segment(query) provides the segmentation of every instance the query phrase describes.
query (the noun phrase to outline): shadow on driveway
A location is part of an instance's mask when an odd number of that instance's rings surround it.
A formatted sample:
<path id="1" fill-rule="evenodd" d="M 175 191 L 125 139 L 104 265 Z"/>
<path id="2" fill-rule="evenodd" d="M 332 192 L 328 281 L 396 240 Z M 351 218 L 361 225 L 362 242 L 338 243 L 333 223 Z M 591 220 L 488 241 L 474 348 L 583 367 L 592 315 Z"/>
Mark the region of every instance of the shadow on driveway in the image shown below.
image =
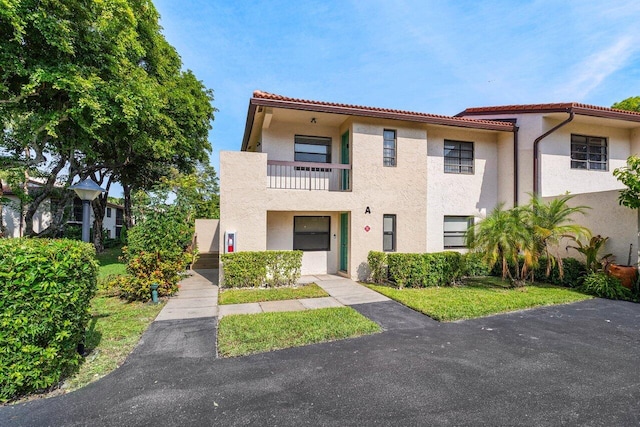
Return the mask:
<path id="1" fill-rule="evenodd" d="M 0 425 L 170 425 L 550 425 L 639 425 L 640 404 L 640 304 L 595 299 L 567 305 L 530 310 L 455 323 L 438 323 L 390 301 L 353 307 L 381 322 L 388 331 L 370 336 L 229 359 L 215 359 L 215 319 L 154 322 L 122 368 L 79 391 L 51 399 L 0 408 Z"/>

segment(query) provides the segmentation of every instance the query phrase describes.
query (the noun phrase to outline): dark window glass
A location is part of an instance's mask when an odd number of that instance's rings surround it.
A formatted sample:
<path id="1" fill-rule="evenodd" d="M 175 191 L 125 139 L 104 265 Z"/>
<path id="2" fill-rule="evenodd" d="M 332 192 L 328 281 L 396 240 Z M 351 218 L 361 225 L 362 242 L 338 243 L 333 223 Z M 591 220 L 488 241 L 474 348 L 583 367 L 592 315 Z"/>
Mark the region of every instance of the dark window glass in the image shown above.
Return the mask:
<path id="1" fill-rule="evenodd" d="M 444 216 L 444 248 L 466 248 L 466 238 L 468 229 L 473 223 L 473 217 L 461 216 Z"/>
<path id="2" fill-rule="evenodd" d="M 112 212 L 111 213 L 111 208 L 106 208 L 106 216 L 109 218 L 111 218 Z"/>
<path id="3" fill-rule="evenodd" d="M 383 215 L 383 251 L 387 252 L 396 251 L 396 215 Z"/>
<path id="4" fill-rule="evenodd" d="M 330 251 L 330 216 L 294 216 L 294 234 L 293 249 L 305 251 Z"/>
<path id="5" fill-rule="evenodd" d="M 474 173 L 474 149 L 473 142 L 468 142 L 445 140 L 444 143 L 444 169 L 445 173 L 472 174 Z"/>
<path id="6" fill-rule="evenodd" d="M 294 152 L 294 161 L 302 162 L 331 163 L 331 138 L 310 136 L 305 136 L 295 135 Z"/>
<path id="7" fill-rule="evenodd" d="M 396 130 L 386 130 L 386 128 L 383 132 L 383 165 L 391 167 L 396 166 Z"/>
<path id="8" fill-rule="evenodd" d="M 607 139 L 602 137 L 592 137 L 590 136 L 571 134 L 571 169 L 599 170 L 608 171 L 608 166 Z"/>

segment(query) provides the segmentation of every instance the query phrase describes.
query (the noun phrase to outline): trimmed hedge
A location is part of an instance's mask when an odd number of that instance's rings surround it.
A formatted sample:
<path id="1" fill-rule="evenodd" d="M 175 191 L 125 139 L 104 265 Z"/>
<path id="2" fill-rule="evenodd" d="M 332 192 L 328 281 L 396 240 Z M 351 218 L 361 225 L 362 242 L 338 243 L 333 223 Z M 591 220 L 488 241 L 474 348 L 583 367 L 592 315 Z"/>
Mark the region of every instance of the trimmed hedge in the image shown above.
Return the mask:
<path id="1" fill-rule="evenodd" d="M 387 254 L 383 252 L 370 251 L 367 258 L 368 264 L 369 265 L 371 281 L 377 284 L 382 284 L 388 280 L 387 259 Z"/>
<path id="2" fill-rule="evenodd" d="M 251 251 L 226 254 L 221 255 L 221 261 L 223 273 L 223 287 L 239 288 L 248 287 L 256 288 L 265 286 L 270 287 L 290 286 L 295 285 L 300 277 L 303 251 Z"/>
<path id="3" fill-rule="evenodd" d="M 448 251 L 444 252 L 418 254 L 412 253 L 387 253 L 388 275 L 389 280 L 393 282 L 400 287 L 412 287 L 445 286 L 454 284 L 461 276 L 462 259 L 462 255 L 457 252 Z"/>
<path id="4" fill-rule="evenodd" d="M 95 293 L 98 267 L 93 245 L 73 240 L 25 239 L 0 239 L 0 401 L 7 401 L 21 394 L 49 388 L 57 383 L 77 366 L 81 358 L 77 351 L 77 346 L 83 339 L 87 323 L 90 317 L 90 302 Z"/>

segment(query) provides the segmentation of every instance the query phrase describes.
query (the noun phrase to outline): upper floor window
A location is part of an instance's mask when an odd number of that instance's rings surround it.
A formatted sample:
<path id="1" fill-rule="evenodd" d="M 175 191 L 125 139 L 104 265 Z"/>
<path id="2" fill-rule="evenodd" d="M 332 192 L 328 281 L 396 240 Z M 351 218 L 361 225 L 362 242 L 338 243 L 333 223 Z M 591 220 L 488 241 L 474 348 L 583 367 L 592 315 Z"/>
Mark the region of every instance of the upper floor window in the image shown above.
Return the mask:
<path id="1" fill-rule="evenodd" d="M 466 248 L 466 238 L 469 227 L 473 224 L 473 217 L 463 216 L 444 216 L 444 248 L 447 249 Z"/>
<path id="2" fill-rule="evenodd" d="M 607 138 L 601 137 L 596 137 L 572 134 L 571 137 L 571 169 L 600 170 L 604 171 L 608 170 Z"/>
<path id="3" fill-rule="evenodd" d="M 383 132 L 383 165 L 393 167 L 391 166 L 396 166 L 396 130 L 389 130 L 385 129 Z"/>
<path id="4" fill-rule="evenodd" d="M 332 140 L 328 137 L 306 136 L 296 135 L 295 137 L 294 152 L 294 160 L 301 162 L 331 163 L 331 154 Z"/>
<path id="5" fill-rule="evenodd" d="M 469 142 L 446 140 L 444 142 L 444 172 L 447 173 L 470 174 L 474 174 L 474 147 L 473 142 Z"/>
<path id="6" fill-rule="evenodd" d="M 111 208 L 106 208 L 106 216 L 109 218 L 111 218 L 112 215 Z"/>

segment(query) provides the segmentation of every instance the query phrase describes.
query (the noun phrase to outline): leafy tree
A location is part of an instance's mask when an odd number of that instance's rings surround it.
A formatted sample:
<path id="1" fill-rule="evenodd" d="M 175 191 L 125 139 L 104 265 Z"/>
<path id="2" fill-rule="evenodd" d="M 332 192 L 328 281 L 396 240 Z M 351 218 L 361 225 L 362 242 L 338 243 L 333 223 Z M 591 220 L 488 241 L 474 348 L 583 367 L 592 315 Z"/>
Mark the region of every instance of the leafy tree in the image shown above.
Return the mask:
<path id="1" fill-rule="evenodd" d="M 640 111 L 640 96 L 636 96 L 634 97 L 630 97 L 623 100 L 612 105 L 612 108 L 630 111 Z"/>
<path id="2" fill-rule="evenodd" d="M 628 207 L 637 211 L 637 231 L 638 240 L 636 245 L 638 252 L 638 259 L 640 262 L 640 157 L 636 155 L 633 155 L 627 158 L 627 166 L 615 169 L 613 173 L 614 175 L 626 188 L 621 190 L 618 200 L 620 205 Z"/>
<path id="3" fill-rule="evenodd" d="M 562 238 L 586 235 L 590 237 L 589 229 L 573 223 L 572 215 L 584 213 L 586 206 L 569 207 L 568 202 L 573 196 L 566 195 L 546 202 L 534 196 L 526 206 L 520 206 L 504 211 L 502 203 L 485 218 L 473 226 L 467 234 L 467 244 L 474 251 L 480 253 L 486 263 L 491 267 L 500 261 L 502 267 L 502 279 L 509 278 L 512 283 L 517 285 L 529 278 L 533 279 L 532 275 L 542 256 L 547 257 L 546 276 L 551 274 L 553 266 L 557 265 L 561 278 L 563 274 L 563 263 L 558 251 L 558 246 Z"/>
<path id="4" fill-rule="evenodd" d="M 584 214 L 588 207 L 584 206 L 571 207 L 567 204 L 574 196 L 567 194 L 544 203 L 539 196 L 533 196 L 525 210 L 525 220 L 532 227 L 535 243 L 535 250 L 536 264 L 539 257 L 544 255 L 547 259 L 546 276 L 549 276 L 554 265 L 558 265 L 560 277 L 563 277 L 563 265 L 562 258 L 559 253 L 559 246 L 561 238 L 571 236 L 576 237 L 585 236 L 590 237 L 591 233 L 587 228 L 574 223 L 573 217 L 577 214 Z"/>
<path id="5" fill-rule="evenodd" d="M 194 218 L 207 218 L 214 219 L 219 218 L 219 192 L 218 179 L 215 170 L 211 165 L 204 163 L 200 163 L 196 168 L 195 173 L 185 174 L 173 170 L 170 176 L 164 177 L 157 189 L 160 191 L 167 191 L 175 194 L 175 204 L 183 206 L 189 206 L 193 211 Z"/>
<path id="6" fill-rule="evenodd" d="M 467 234 L 468 246 L 473 250 L 482 254 L 483 260 L 491 267 L 500 261 L 502 267 L 502 276 L 503 280 L 508 277 L 513 284 L 519 283 L 522 273 L 518 258 L 521 253 L 525 255 L 525 266 L 533 266 L 535 244 L 532 229 L 522 220 L 525 215 L 523 208 L 516 207 L 508 210 L 503 209 L 504 204 L 500 204 L 485 218 L 473 226 Z M 509 267 L 511 263 L 515 270 L 513 274 Z"/>
<path id="7" fill-rule="evenodd" d="M 214 95 L 189 71 L 182 71 L 179 55 L 162 35 L 157 12 L 150 0 L 135 0 L 42 2 L 38 0 L 13 0 L 0 10 L 0 65 L 0 119 L 4 129 L 1 148 L 8 152 L 21 154 L 29 167 L 39 167 L 48 177 L 46 184 L 29 205 L 25 216 L 33 215 L 41 202 L 52 195 L 54 183 L 61 180 L 68 185 L 75 179 L 90 176 L 104 188 L 109 188 L 113 181 L 119 180 L 125 189 L 125 207 L 129 214 L 130 189 L 148 189 L 173 167 L 185 173 L 193 172 L 195 165 L 206 158 L 211 148 L 207 138 L 215 109 L 210 105 Z M 94 213 L 100 230 L 108 194 L 93 203 Z M 96 232 L 94 242 L 100 251 L 102 236 Z"/>

